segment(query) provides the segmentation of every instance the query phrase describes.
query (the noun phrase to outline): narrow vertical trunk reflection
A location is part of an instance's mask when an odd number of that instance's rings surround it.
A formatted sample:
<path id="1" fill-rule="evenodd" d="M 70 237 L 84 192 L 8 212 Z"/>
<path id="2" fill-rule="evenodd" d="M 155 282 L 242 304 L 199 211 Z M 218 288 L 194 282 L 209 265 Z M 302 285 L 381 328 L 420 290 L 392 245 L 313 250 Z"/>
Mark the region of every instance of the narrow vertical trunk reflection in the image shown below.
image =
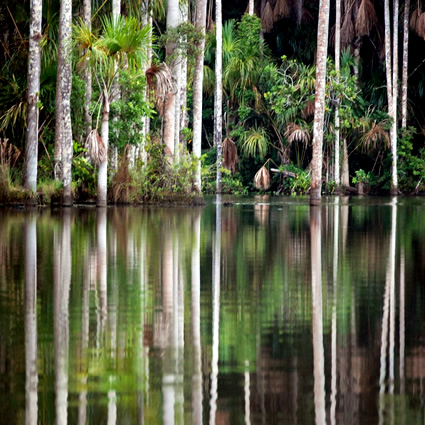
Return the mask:
<path id="1" fill-rule="evenodd" d="M 388 385 L 389 393 L 393 395 L 394 389 L 394 360 L 395 338 L 395 275 L 396 235 L 397 213 L 397 198 L 393 196 L 391 211 L 391 229 L 386 280 L 384 299 L 382 326 L 380 365 L 380 379 L 379 384 L 380 388 L 379 395 L 379 424 L 384 424 L 385 404 L 385 397 L 387 370 L 387 351 L 389 351 L 388 371 L 389 379 Z M 393 397 L 391 398 L 392 404 L 390 414 L 390 419 L 394 420 L 393 403 Z"/>
<path id="2" fill-rule="evenodd" d="M 71 210 L 64 208 L 63 215 L 63 222 L 61 232 L 55 232 L 54 249 L 54 337 L 55 363 L 55 379 L 56 401 L 56 421 L 57 425 L 67 425 L 68 383 L 68 367 L 69 345 L 69 295 L 71 279 Z"/>
<path id="3" fill-rule="evenodd" d="M 209 425 L 215 425 L 216 421 L 216 416 L 218 392 L 218 371 L 219 349 L 219 328 L 220 306 L 220 294 L 221 256 L 221 195 L 217 195 L 216 200 L 216 227 L 213 258 L 213 295 L 212 341 L 211 379 L 210 402 L 210 410 Z"/>
<path id="4" fill-rule="evenodd" d="M 333 284 L 332 303 L 331 348 L 331 396 L 330 419 L 331 425 L 336 425 L 336 408 L 337 386 L 337 295 L 338 273 L 339 247 L 339 197 L 335 197 L 334 214 L 334 230 L 333 253 Z"/>
<path id="5" fill-rule="evenodd" d="M 323 341 L 322 297 L 321 255 L 321 206 L 310 206 L 310 213 L 311 250 L 312 290 L 312 322 L 313 344 L 314 366 L 314 397 L 316 425 L 326 425 L 325 398 L 324 352 Z"/>
<path id="6" fill-rule="evenodd" d="M 37 358 L 37 247 L 36 216 L 29 216 L 25 222 L 25 364 L 26 370 L 25 397 L 26 404 L 25 407 L 25 425 L 36 425 L 38 417 L 38 397 L 37 393 L 38 381 Z"/>
<path id="7" fill-rule="evenodd" d="M 194 425 L 202 425 L 202 404 L 203 400 L 202 391 L 202 365 L 201 360 L 202 356 L 201 341 L 200 301 L 200 246 L 201 224 L 201 214 L 199 210 L 194 212 L 193 230 L 193 240 L 191 266 L 191 284 L 192 290 L 191 297 L 192 319 L 193 366 L 192 385 L 192 416 Z"/>
<path id="8" fill-rule="evenodd" d="M 244 386 L 245 416 L 245 425 L 251 425 L 251 421 L 250 402 L 250 377 L 249 366 L 249 362 L 247 359 L 245 362 L 244 382 Z"/>

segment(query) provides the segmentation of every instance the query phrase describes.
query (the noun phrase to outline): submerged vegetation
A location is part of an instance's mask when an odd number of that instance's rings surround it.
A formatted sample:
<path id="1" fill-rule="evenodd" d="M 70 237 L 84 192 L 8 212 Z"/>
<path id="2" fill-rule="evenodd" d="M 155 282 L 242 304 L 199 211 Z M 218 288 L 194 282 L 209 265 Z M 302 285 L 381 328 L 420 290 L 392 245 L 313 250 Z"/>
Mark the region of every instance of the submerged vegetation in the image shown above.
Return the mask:
<path id="1" fill-rule="evenodd" d="M 309 193 L 312 179 L 313 136 L 316 82 L 315 41 L 319 5 L 307 1 L 298 6 L 287 1 L 254 2 L 253 10 L 240 2 L 223 5 L 223 22 L 212 22 L 212 2 L 206 21 L 202 109 L 195 105 L 195 71 L 203 36 L 194 13 L 201 1 L 177 2 L 170 0 L 166 10 L 162 1 L 118 2 L 120 13 L 115 13 L 112 2 L 83 2 L 92 8 L 72 11 L 72 37 L 62 43 L 58 36 L 65 31 L 61 2 L 37 0 L 42 13 L 40 34 L 35 26 L 38 11 L 28 3 L 0 6 L 0 26 L 4 40 L 4 53 L 0 58 L 0 202 L 66 203 L 64 193 L 71 189 L 72 201 L 130 203 L 196 199 L 201 195 L 197 182 L 201 178 L 203 193 L 214 193 L 221 174 L 221 192 L 243 194 L 254 191 L 296 195 Z M 393 48 L 395 78 L 401 81 L 400 94 L 396 83 L 390 99 L 387 64 L 393 59 L 384 53 L 384 5 L 379 0 L 343 1 L 338 51 L 333 5 L 330 12 L 329 46 L 326 70 L 323 136 L 322 191 L 329 193 L 345 191 L 356 192 L 360 183 L 366 183 L 368 192 L 418 194 L 425 192 L 425 156 L 423 122 L 425 101 L 423 56 L 407 56 L 408 51 L 423 52 L 423 32 L 417 10 L 404 12 L 403 20 L 411 20 L 407 51 L 400 43 L 399 60 Z M 218 120 L 214 99 L 220 79 L 223 92 L 222 150 L 215 147 L 214 120 Z M 216 74 L 217 26 L 222 24 L 222 74 Z M 193 128 L 200 119 L 202 123 L 202 156 L 196 156 L 199 135 Z M 36 49 L 40 51 L 39 67 L 30 64 L 29 73 L 23 72 Z M 71 65 L 69 78 L 58 72 L 63 60 Z M 401 24 L 396 32 L 400 40 L 407 35 Z M 38 78 L 39 90 L 34 92 L 31 83 Z M 65 80 L 72 86 L 68 101 Z M 392 102 L 398 98 L 399 110 L 394 110 Z M 71 186 L 65 173 L 71 168 Z M 69 118 L 72 127 L 63 127 Z"/>

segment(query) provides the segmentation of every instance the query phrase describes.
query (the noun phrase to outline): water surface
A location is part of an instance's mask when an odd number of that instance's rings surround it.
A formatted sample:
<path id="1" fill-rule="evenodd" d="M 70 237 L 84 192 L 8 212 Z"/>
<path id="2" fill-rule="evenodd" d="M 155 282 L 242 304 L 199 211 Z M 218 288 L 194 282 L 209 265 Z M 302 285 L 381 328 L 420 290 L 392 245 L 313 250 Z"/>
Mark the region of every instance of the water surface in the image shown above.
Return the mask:
<path id="1" fill-rule="evenodd" d="M 167 425 L 258 424 L 423 424 L 425 420 L 425 199 L 381 198 L 325 198 L 321 207 L 309 208 L 307 199 L 262 197 L 210 199 L 206 208 L 82 208 L 28 211 L 0 210 L 0 424 L 162 424 Z"/>

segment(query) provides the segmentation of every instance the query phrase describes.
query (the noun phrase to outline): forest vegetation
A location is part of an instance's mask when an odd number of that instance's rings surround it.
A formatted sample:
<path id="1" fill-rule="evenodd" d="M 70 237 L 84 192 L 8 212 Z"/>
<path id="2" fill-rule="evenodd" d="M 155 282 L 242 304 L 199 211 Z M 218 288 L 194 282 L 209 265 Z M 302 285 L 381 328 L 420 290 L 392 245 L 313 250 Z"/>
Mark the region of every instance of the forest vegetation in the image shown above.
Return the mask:
<path id="1" fill-rule="evenodd" d="M 425 52 L 425 14 L 420 3 L 379 0 L 343 0 L 314 2 L 310 0 L 237 0 L 225 3 L 209 0 L 81 0 L 30 0 L 0 3 L 0 203 L 57 203 L 68 206 L 75 202 L 119 203 L 199 200 L 202 193 L 226 193 L 245 194 L 255 191 L 297 195 L 307 194 L 319 201 L 322 193 L 365 193 L 420 194 L 425 192 Z"/>

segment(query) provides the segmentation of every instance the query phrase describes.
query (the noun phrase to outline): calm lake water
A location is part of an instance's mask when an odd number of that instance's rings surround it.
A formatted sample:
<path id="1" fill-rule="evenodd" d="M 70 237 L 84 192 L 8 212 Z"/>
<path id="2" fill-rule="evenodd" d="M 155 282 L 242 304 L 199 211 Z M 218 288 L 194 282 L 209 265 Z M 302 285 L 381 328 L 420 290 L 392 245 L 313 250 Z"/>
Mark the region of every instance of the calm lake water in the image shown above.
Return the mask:
<path id="1" fill-rule="evenodd" d="M 425 420 L 425 199 L 381 198 L 325 198 L 321 207 L 309 208 L 307 198 L 274 198 L 267 197 L 210 199 L 206 208 L 81 208 L 32 211 L 0 210 L 0 424 L 125 424 L 174 425 L 373 424 L 423 424 Z"/>

